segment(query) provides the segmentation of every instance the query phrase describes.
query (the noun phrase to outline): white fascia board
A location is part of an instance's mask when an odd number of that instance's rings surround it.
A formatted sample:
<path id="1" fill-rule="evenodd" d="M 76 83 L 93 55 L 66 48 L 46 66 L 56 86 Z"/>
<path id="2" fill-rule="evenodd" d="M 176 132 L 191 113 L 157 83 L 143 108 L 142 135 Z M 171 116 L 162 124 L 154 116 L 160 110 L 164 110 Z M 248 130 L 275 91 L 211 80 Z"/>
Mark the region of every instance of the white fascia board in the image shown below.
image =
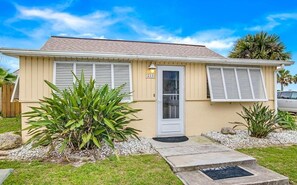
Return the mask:
<path id="1" fill-rule="evenodd" d="M 292 61 L 270 60 L 248 59 L 224 58 L 215 58 L 199 57 L 201 58 L 195 57 L 181 57 L 150 55 L 131 55 L 127 54 L 107 53 L 82 52 L 72 52 L 52 51 L 32 50 L 12 49 L 4 48 L 0 48 L 0 52 L 5 55 L 14 57 L 25 56 L 36 56 L 53 57 L 60 58 L 58 57 L 75 58 L 83 58 L 106 59 L 124 59 L 153 60 L 162 61 L 185 62 L 196 63 L 217 64 L 232 65 L 265 66 L 270 66 L 291 65 L 295 63 Z"/>

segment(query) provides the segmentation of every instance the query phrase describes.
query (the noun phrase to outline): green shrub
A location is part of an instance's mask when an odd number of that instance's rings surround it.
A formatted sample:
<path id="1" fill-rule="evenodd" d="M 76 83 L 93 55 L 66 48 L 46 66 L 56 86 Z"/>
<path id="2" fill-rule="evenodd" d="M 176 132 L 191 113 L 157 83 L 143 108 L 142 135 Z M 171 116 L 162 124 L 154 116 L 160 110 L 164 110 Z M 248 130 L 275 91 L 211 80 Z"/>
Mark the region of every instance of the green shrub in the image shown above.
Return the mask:
<path id="1" fill-rule="evenodd" d="M 283 129 L 294 130 L 296 130 L 297 129 L 296 120 L 295 116 L 290 113 L 286 111 L 278 111 L 279 122 L 278 123 Z"/>
<path id="2" fill-rule="evenodd" d="M 243 111 L 240 113 L 236 113 L 243 118 L 245 122 L 244 123 L 240 122 L 230 122 L 235 125 L 233 128 L 240 126 L 243 126 L 247 128 L 250 136 L 253 137 L 262 138 L 266 137 L 269 133 L 273 132 L 275 129 L 279 128 L 277 124 L 279 121 L 279 119 L 274 110 L 270 109 L 269 110 L 269 106 L 265 106 L 261 103 L 255 103 L 254 105 L 247 108 L 243 106 L 242 105 Z"/>
<path id="3" fill-rule="evenodd" d="M 24 114 L 28 117 L 29 128 L 27 128 L 28 132 L 32 137 L 28 142 L 33 142 L 35 146 L 52 144 L 57 140 L 62 141 L 61 152 L 67 146 L 73 149 L 89 149 L 97 147 L 100 148 L 101 144 L 104 142 L 113 147 L 114 145 L 114 141 L 121 141 L 125 140 L 129 137 L 137 137 L 139 130 L 126 126 L 132 121 L 138 120 L 135 115 L 135 113 L 141 110 L 130 108 L 130 103 L 122 102 L 123 98 L 129 96 L 129 93 L 121 93 L 123 86 L 113 89 L 109 89 L 107 85 L 97 88 L 95 86 L 95 80 L 90 79 L 89 83 L 86 83 L 82 72 L 81 79 L 78 79 L 74 74 L 76 81 L 70 89 L 60 90 L 53 84 L 47 81 L 45 81 L 52 90 L 52 97 L 41 100 L 38 107 L 31 107 L 32 111 Z"/>

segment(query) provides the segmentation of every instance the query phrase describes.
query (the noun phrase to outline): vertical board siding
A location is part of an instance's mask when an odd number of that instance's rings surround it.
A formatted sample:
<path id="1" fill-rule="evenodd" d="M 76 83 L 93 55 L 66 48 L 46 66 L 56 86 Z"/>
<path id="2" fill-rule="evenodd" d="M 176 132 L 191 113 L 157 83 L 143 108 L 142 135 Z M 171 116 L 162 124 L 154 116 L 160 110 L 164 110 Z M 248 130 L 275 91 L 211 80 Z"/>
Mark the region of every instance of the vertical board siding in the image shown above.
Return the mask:
<path id="1" fill-rule="evenodd" d="M 12 94 L 13 94 L 14 84 L 4 84 L 2 87 L 2 98 L 2 116 L 6 118 L 7 117 L 14 117 L 20 115 L 21 111 L 21 106 L 20 102 L 10 102 Z"/>
<path id="2" fill-rule="evenodd" d="M 20 57 L 20 101 L 37 101 L 44 96 L 50 96 L 50 88 L 44 83 L 44 79 L 52 82 L 53 76 L 53 58 L 35 57 Z M 206 65 L 197 63 L 168 62 L 153 61 L 156 66 L 165 65 L 174 65 L 185 66 L 185 100 L 193 101 L 202 100 L 207 100 L 207 88 Z M 148 68 L 152 61 L 135 61 L 131 61 L 132 67 L 133 100 L 138 101 L 155 101 L 157 92 L 156 85 L 158 77 L 155 72 L 155 79 L 146 79 L 146 74 L 149 73 Z M 274 99 L 274 73 L 275 67 L 266 66 L 262 68 L 268 99 Z"/>
<path id="3" fill-rule="evenodd" d="M 276 69 L 276 67 L 266 66 L 264 67 L 262 67 L 262 71 L 265 82 L 265 85 L 267 94 L 267 98 L 270 100 L 274 100 L 275 96 L 274 95 L 275 91 L 274 76 L 274 72 Z"/>
<path id="4" fill-rule="evenodd" d="M 155 99 L 154 95 L 156 92 L 156 83 L 155 85 L 156 80 L 154 80 L 157 78 L 155 75 L 155 79 L 151 79 L 146 79 L 146 75 L 149 71 L 148 70 L 148 66 L 149 66 L 151 62 L 147 61 L 133 61 L 132 64 L 132 72 L 133 96 L 133 100 L 136 101 L 154 101 Z"/>
<path id="5" fill-rule="evenodd" d="M 207 100 L 206 81 L 206 71 L 205 64 L 192 63 L 172 62 L 153 62 L 158 66 L 164 66 L 168 65 L 169 66 L 177 65 L 185 67 L 185 100 Z M 149 72 L 148 68 L 152 61 L 133 61 L 132 64 L 133 88 L 133 96 L 135 101 L 152 101 L 156 100 L 156 95 L 157 91 L 156 87 L 156 83 L 158 79 L 157 73 L 155 73 L 155 79 L 146 79 L 145 75 Z M 154 96 L 155 93 L 155 98 Z"/>
<path id="6" fill-rule="evenodd" d="M 50 94 L 50 89 L 46 84 L 44 81 L 45 80 L 52 82 L 53 76 L 53 59 L 49 58 L 39 57 L 20 57 L 20 98 L 19 96 L 20 102 L 37 102 L 37 101 L 45 96 L 49 96 Z"/>
<path id="7" fill-rule="evenodd" d="M 185 79 L 186 83 L 186 100 L 206 100 L 207 98 L 207 94 L 206 87 L 207 89 L 206 82 L 206 68 L 205 64 L 191 63 L 190 63 L 186 65 L 186 75 Z"/>

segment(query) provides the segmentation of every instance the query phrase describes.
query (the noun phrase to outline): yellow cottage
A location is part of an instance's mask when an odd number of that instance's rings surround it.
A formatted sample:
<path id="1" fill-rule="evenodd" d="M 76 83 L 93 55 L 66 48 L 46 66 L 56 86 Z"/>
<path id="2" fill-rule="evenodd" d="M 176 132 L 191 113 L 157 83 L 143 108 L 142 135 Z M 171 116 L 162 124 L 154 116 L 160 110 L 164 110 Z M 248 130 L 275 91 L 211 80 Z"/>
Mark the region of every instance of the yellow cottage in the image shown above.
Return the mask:
<path id="1" fill-rule="evenodd" d="M 183 136 L 199 135 L 203 132 L 218 130 L 222 127 L 229 126 L 229 121 L 239 121 L 240 117 L 235 113 L 241 111 L 241 105 L 250 105 L 254 102 L 263 102 L 272 108 L 276 108 L 276 77 L 277 67 L 294 64 L 290 61 L 282 61 L 226 58 L 201 45 L 195 45 L 115 40 L 78 38 L 52 36 L 40 50 L 14 49 L 0 48 L 2 54 L 19 58 L 20 66 L 18 81 L 14 95 L 22 104 L 22 112 L 28 112 L 30 106 L 36 106 L 39 100 L 45 96 L 50 96 L 50 90 L 43 80 L 47 80 L 52 82 L 60 88 L 68 88 L 74 81 L 71 71 L 79 75 L 83 69 L 86 78 L 94 78 L 98 86 L 106 84 L 113 88 L 126 83 L 124 91 L 132 92 L 132 96 L 124 101 L 134 101 L 133 107 L 142 109 L 137 116 L 143 120 L 132 123 L 132 126 L 142 131 L 141 135 L 146 137 Z M 22 117 L 22 128 L 26 127 L 26 118 Z M 28 137 L 24 130 L 22 136 L 25 141 Z"/>

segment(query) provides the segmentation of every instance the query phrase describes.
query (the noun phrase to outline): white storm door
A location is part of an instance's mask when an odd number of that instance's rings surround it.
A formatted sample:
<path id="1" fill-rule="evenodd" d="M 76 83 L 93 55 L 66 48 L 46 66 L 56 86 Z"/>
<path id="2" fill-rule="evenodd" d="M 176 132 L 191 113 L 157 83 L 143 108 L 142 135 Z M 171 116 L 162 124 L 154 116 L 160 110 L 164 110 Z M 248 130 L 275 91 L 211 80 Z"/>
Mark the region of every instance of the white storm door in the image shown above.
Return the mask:
<path id="1" fill-rule="evenodd" d="M 157 136 L 161 137 L 172 136 L 183 136 L 184 134 L 184 74 L 184 68 L 180 66 L 159 66 L 157 70 L 158 72 L 158 113 L 158 117 Z"/>

